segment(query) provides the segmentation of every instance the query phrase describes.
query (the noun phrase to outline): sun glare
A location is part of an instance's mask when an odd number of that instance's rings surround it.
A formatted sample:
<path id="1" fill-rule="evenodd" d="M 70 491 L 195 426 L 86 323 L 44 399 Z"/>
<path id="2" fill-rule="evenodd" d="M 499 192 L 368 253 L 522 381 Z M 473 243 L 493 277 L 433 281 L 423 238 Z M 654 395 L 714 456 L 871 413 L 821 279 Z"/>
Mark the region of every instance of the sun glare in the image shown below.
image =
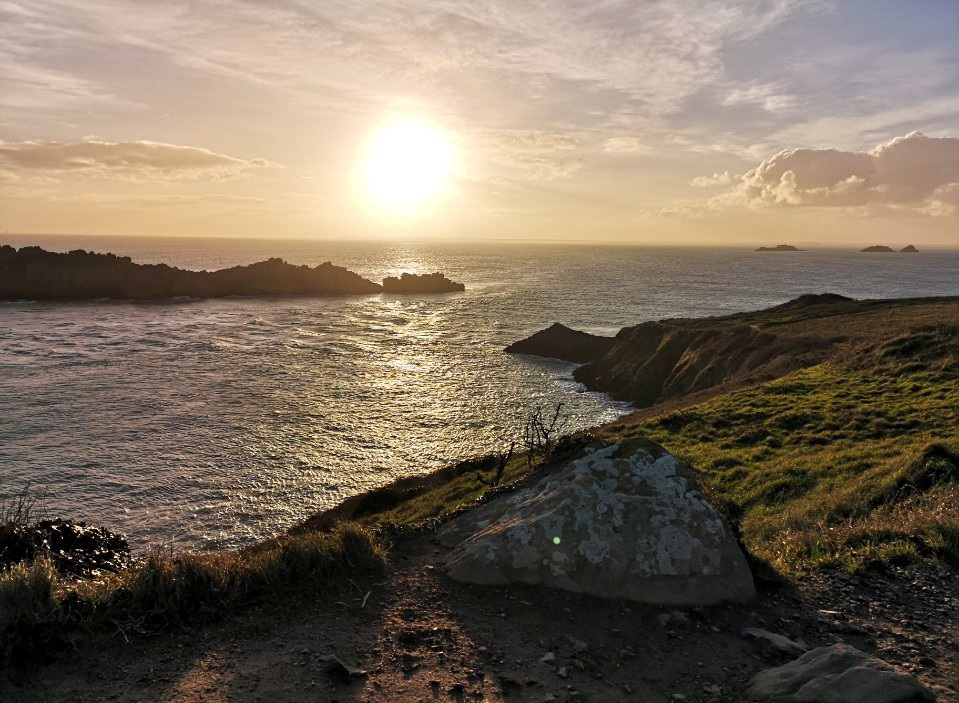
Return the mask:
<path id="1" fill-rule="evenodd" d="M 391 211 L 409 211 L 419 208 L 442 193 L 446 188 L 451 169 L 452 151 L 450 141 L 444 132 L 423 122 L 412 119 L 392 121 L 383 127 L 374 135 L 366 156 L 365 171 L 366 188 L 370 199 L 379 205 Z"/>

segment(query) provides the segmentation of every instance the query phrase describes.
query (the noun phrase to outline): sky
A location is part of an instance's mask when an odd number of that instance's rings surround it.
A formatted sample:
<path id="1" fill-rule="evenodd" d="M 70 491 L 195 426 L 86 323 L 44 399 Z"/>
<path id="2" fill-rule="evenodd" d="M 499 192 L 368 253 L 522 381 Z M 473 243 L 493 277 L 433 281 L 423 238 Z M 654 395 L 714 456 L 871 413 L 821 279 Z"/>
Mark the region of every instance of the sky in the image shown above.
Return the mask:
<path id="1" fill-rule="evenodd" d="M 0 4 L 0 230 L 8 232 L 250 237 L 503 239 L 674 244 L 959 246 L 959 0 L 218 0 L 151 3 L 132 0 L 2 0 Z"/>

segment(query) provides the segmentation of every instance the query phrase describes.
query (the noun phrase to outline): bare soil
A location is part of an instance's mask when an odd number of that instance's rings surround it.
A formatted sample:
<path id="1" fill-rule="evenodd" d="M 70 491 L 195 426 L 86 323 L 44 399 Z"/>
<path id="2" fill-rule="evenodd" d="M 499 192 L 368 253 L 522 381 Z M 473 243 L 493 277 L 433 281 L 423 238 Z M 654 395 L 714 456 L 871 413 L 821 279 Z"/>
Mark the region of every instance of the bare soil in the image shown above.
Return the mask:
<path id="1" fill-rule="evenodd" d="M 297 596 L 252 607 L 224 621 L 194 630 L 150 636 L 133 633 L 95 636 L 79 641 L 44 664 L 13 672 L 0 685 L 0 702 L 69 701 L 299 701 L 320 702 L 507 701 L 512 702 L 579 701 L 671 703 L 675 701 L 749 701 L 744 691 L 752 674 L 790 659 L 741 636 L 742 627 L 757 627 L 803 640 L 811 647 L 844 641 L 911 671 L 935 691 L 942 703 L 959 703 L 959 581 L 955 569 L 940 565 L 914 566 L 852 576 L 842 574 L 816 575 L 793 585 L 762 591 L 755 602 L 679 611 L 531 587 L 488 588 L 453 582 L 442 573 L 443 551 L 431 534 L 409 537 L 395 545 L 390 572 L 382 583 L 354 585 L 341 595 L 312 599 Z M 353 676 L 331 664 L 332 655 L 365 673 Z"/>

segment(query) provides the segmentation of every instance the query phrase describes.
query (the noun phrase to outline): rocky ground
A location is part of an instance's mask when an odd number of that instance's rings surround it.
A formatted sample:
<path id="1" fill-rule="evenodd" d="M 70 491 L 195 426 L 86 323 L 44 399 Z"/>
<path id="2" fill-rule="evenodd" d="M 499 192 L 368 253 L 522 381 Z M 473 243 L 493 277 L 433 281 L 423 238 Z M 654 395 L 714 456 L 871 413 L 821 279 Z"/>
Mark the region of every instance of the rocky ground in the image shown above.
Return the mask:
<path id="1" fill-rule="evenodd" d="M 48 663 L 13 673 L 0 690 L 1 701 L 299 701 L 322 702 L 489 701 L 542 702 L 547 701 L 746 702 L 746 683 L 758 671 L 795 658 L 741 634 L 745 626 L 767 630 L 812 647 L 844 641 L 913 672 L 944 703 L 959 702 L 959 585 L 955 570 L 942 566 L 894 568 L 861 576 L 833 574 L 810 577 L 797 586 L 762 591 L 754 603 L 682 610 L 651 607 L 532 587 L 491 588 L 454 583 L 442 573 L 443 551 L 433 535 L 411 537 L 395 545 L 391 570 L 383 583 L 354 585 L 349 593 L 313 601 L 300 598 L 253 607 L 226 621 L 197 630 L 153 636 L 119 632 L 110 637 L 80 640 Z"/>

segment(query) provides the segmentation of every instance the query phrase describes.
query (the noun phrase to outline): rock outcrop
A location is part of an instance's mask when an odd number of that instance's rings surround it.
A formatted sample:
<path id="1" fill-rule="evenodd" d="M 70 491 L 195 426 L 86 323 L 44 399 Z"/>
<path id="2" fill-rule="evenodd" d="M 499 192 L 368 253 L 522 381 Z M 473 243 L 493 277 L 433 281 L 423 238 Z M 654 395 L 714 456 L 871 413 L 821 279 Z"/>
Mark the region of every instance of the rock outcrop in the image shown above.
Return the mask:
<path id="1" fill-rule="evenodd" d="M 66 253 L 49 252 L 35 246 L 16 249 L 10 246 L 0 246 L 0 299 L 63 300 L 90 299 L 160 299 L 176 297 L 220 297 L 234 295 L 331 295 L 377 293 L 382 287 L 346 269 L 327 262 L 314 267 L 291 265 L 278 258 L 252 264 L 210 272 L 185 270 L 162 264 L 137 264 L 127 257 L 76 250 Z"/>
<path id="2" fill-rule="evenodd" d="M 901 703 L 936 700 L 934 696 L 911 675 L 895 668 L 880 659 L 870 656 L 846 644 L 839 643 L 828 647 L 821 647 L 808 652 L 790 663 L 760 672 L 752 679 L 749 693 L 755 699 L 784 703 Z"/>
<path id="3" fill-rule="evenodd" d="M 891 253 L 895 251 L 891 248 L 883 245 L 875 245 L 864 248 L 860 252 L 873 253 Z"/>
<path id="4" fill-rule="evenodd" d="M 452 281 L 439 272 L 428 274 L 416 274 L 402 273 L 400 277 L 387 277 L 383 279 L 383 292 L 404 294 L 419 293 L 434 293 L 461 292 L 465 290 L 465 284 Z"/>
<path id="5" fill-rule="evenodd" d="M 103 527 L 58 518 L 41 520 L 31 525 L 15 522 L 0 524 L 0 570 L 21 561 L 30 561 L 39 557 L 48 557 L 58 572 L 68 576 L 86 578 L 109 572 L 116 573 L 128 566 L 131 560 L 131 552 L 127 540 L 122 536 Z"/>
<path id="6" fill-rule="evenodd" d="M 549 327 L 510 345 L 504 350 L 509 353 L 527 354 L 544 357 L 554 358 L 576 363 L 586 363 L 600 358 L 610 350 L 615 342 L 614 338 L 595 335 L 569 328 L 559 323 L 555 323 Z"/>
<path id="7" fill-rule="evenodd" d="M 917 253 L 918 249 L 913 245 L 908 245 L 898 251 L 900 251 L 900 253 Z"/>
<path id="8" fill-rule="evenodd" d="M 793 252 L 804 251 L 792 245 L 781 244 L 774 247 L 769 247 L 761 246 L 754 251 L 779 252 Z"/>
<path id="9" fill-rule="evenodd" d="M 516 583 L 536 584 L 604 597 L 621 598 L 648 603 L 692 606 L 749 599 L 755 594 L 752 576 L 744 555 L 729 528 L 698 488 L 692 471 L 662 448 L 650 442 L 635 440 L 623 443 L 591 445 L 580 458 L 564 462 L 527 487 L 499 497 L 454 519 L 440 531 L 440 539 L 451 548 L 446 564 L 452 578 L 465 582 L 493 585 Z"/>

